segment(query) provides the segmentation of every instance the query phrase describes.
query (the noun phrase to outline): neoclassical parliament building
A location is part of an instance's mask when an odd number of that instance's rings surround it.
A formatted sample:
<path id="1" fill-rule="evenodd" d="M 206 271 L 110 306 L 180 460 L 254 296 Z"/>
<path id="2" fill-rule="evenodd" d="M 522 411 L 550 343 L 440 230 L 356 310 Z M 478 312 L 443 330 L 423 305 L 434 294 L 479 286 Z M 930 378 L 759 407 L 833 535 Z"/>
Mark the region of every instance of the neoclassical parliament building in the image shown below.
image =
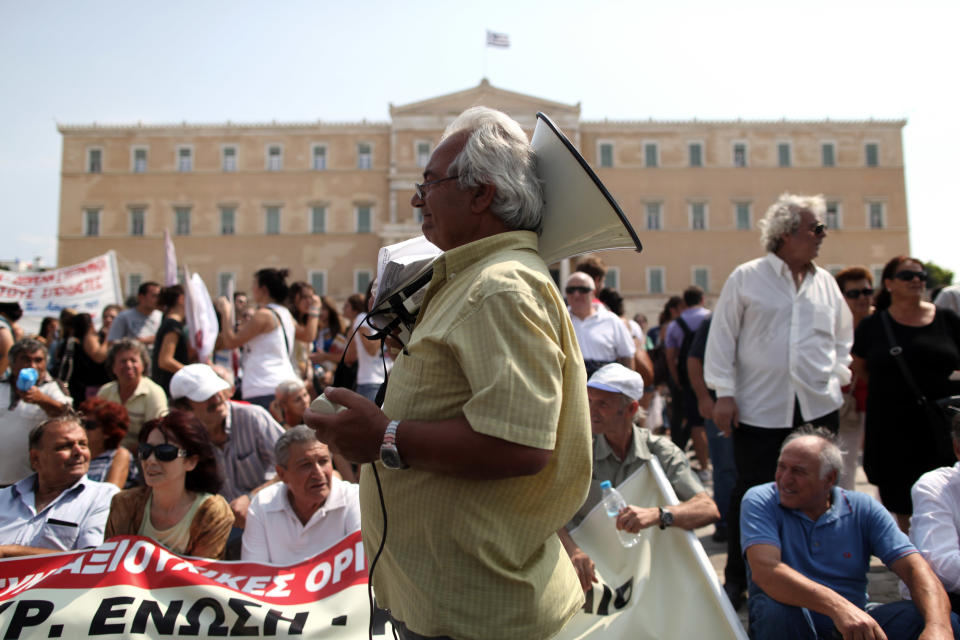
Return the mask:
<path id="1" fill-rule="evenodd" d="M 339 300 L 365 287 L 375 273 L 378 248 L 420 234 L 419 211 L 410 205 L 413 187 L 448 122 L 467 107 L 480 104 L 506 111 L 531 134 L 538 110 L 550 116 L 580 150 L 620 204 L 643 242 L 644 252 L 611 251 L 600 254 L 611 269 L 606 283 L 621 290 L 631 310 L 652 310 L 693 282 L 715 296 L 735 265 L 763 254 L 756 222 L 782 191 L 825 195 L 829 230 L 817 263 L 832 271 L 857 263 L 878 272 L 887 259 L 910 249 L 901 134 L 905 121 L 740 121 L 580 120 L 580 104 L 566 104 L 496 88 L 485 80 L 473 88 L 405 105 L 390 105 L 388 122 L 346 122 L 178 124 L 60 124 L 63 141 L 57 264 L 69 265 L 110 250 L 116 251 L 123 290 L 129 295 L 144 280 L 163 280 L 163 230 L 172 235 L 179 262 L 203 277 L 213 295 L 223 292 L 231 278 L 245 291 L 255 270 L 265 266 L 288 267 L 294 280 L 307 280 L 318 290 Z"/>

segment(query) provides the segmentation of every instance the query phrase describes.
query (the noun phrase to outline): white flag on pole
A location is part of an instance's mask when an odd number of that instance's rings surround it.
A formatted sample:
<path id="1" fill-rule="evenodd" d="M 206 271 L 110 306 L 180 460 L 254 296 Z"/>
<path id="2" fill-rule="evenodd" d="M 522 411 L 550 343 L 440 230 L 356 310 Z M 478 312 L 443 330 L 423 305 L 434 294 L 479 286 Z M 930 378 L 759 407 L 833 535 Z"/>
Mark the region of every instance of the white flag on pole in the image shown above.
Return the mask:
<path id="1" fill-rule="evenodd" d="M 168 229 L 164 229 L 164 286 L 168 287 L 177 284 L 177 263 L 175 249 L 170 235 Z"/>

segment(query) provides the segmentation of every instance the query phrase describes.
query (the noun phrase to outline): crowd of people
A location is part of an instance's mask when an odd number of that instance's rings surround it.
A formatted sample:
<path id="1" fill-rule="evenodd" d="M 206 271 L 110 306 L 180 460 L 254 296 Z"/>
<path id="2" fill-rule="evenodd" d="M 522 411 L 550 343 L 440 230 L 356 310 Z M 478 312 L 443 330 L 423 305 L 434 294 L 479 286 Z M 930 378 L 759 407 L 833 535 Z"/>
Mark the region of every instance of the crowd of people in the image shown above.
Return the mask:
<path id="1" fill-rule="evenodd" d="M 888 261 L 875 288 L 871 272 L 854 266 L 832 275 L 814 263 L 827 233 L 823 198 L 784 195 L 770 207 L 760 225 L 765 255 L 734 269 L 710 311 L 703 290 L 693 285 L 668 301 L 654 328 L 642 314 L 627 319 L 621 294 L 604 286 L 605 266 L 596 256 L 580 261 L 558 292 L 535 254 L 537 215 L 504 222 L 486 178 L 471 173 L 470 163 L 494 147 L 517 155 L 510 166 L 525 166 L 525 137 L 499 116 L 480 111 L 457 123 L 433 156 L 411 202 L 425 211 L 425 234 L 443 251 L 430 286 L 430 304 L 402 352 L 370 336 L 371 288 L 338 306 L 303 282 L 287 284 L 287 270 L 259 269 L 248 292 L 214 301 L 221 328 L 212 360 L 199 363 L 187 335 L 183 287 L 143 283 L 129 308 L 106 307 L 99 320 L 68 310 L 44 321 L 37 336 L 21 336 L 14 305 L 0 304 L 0 488 L 0 558 L 91 547 L 114 535 L 143 535 L 179 554 L 282 564 L 299 563 L 361 528 L 370 557 L 387 522 L 361 519 L 361 505 L 374 503 L 369 483 L 360 488 L 361 464 L 378 461 L 386 501 L 452 520 L 396 518 L 377 587 L 403 637 L 463 631 L 440 562 L 453 557 L 470 569 L 470 587 L 526 609 L 527 621 L 491 610 L 472 629 L 510 623 L 556 629 L 597 580 L 593 561 L 569 534 L 600 500 L 600 482 L 618 483 L 656 457 L 680 500 L 678 505 L 628 505 L 617 515 L 616 527 L 634 533 L 650 527 L 692 529 L 715 523 L 714 539 L 729 545 L 724 590 L 737 609 L 748 596 L 751 637 L 828 637 L 885 631 L 889 637 L 955 637 L 960 592 L 960 420 L 935 402 L 960 393 L 960 292 L 947 287 L 936 302 L 927 301 L 927 273 L 920 259 L 900 255 Z M 912 600 L 871 608 L 864 598 L 869 555 L 878 555 L 901 579 Z M 462 517 L 493 522 L 499 512 L 530 519 L 530 528 L 477 530 Z M 312 415 L 309 402 L 323 392 L 350 410 L 345 417 Z M 424 618 L 420 591 L 405 591 L 400 573 L 440 599 L 437 619 Z M 442 217 L 461 205 L 476 209 L 469 238 Z M 464 175 L 477 182 L 471 205 L 430 197 L 444 189 L 465 190 Z M 880 503 L 852 489 L 861 452 L 864 471 L 879 491 Z M 506 255 L 515 274 L 497 266 Z M 562 547 L 563 568 L 551 566 Z M 471 556 L 474 546 L 496 552 Z M 549 351 L 549 367 L 535 358 Z"/>

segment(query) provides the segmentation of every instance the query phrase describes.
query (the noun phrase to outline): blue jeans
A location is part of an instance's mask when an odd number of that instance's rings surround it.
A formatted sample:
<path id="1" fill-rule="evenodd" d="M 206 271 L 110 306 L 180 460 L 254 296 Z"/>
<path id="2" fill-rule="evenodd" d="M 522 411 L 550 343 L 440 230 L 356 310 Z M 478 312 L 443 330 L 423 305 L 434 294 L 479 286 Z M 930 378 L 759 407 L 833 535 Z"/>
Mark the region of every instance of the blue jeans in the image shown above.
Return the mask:
<path id="1" fill-rule="evenodd" d="M 705 424 L 710 456 L 713 468 L 713 487 L 714 499 L 722 518 L 715 524 L 720 529 L 727 527 L 727 513 L 729 509 L 731 496 L 737 479 L 736 470 L 733 454 L 733 445 L 732 438 L 723 436 L 714 422 L 708 419 Z"/>
<path id="2" fill-rule="evenodd" d="M 754 640 L 826 640 L 841 639 L 840 634 L 829 617 L 803 608 L 782 604 L 761 593 L 751 594 L 748 601 L 749 611 L 749 637 Z M 924 630 L 924 620 L 910 599 L 886 604 L 868 604 L 866 610 L 876 621 L 891 640 L 915 640 Z M 960 640 L 960 621 L 955 614 L 950 614 L 954 637 Z"/>
<path id="3" fill-rule="evenodd" d="M 361 384 L 357 385 L 356 392 L 360 395 L 372 402 L 376 402 L 376 396 L 381 386 L 381 383 L 376 383 L 372 384 Z"/>

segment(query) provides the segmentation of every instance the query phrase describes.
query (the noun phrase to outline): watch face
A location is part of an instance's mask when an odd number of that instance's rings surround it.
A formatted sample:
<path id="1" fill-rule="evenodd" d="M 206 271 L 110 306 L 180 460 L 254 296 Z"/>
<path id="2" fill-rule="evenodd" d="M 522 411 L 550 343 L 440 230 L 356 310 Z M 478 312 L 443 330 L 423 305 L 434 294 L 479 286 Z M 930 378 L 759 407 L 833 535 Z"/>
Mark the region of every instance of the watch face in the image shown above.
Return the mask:
<path id="1" fill-rule="evenodd" d="M 661 515 L 661 519 L 664 526 L 671 526 L 674 521 L 674 517 L 672 513 L 664 508 Z"/>
<path id="2" fill-rule="evenodd" d="M 401 469 L 405 467 L 396 448 L 391 446 L 382 446 L 381 448 L 380 455 L 382 463 L 388 468 L 393 469 Z"/>

